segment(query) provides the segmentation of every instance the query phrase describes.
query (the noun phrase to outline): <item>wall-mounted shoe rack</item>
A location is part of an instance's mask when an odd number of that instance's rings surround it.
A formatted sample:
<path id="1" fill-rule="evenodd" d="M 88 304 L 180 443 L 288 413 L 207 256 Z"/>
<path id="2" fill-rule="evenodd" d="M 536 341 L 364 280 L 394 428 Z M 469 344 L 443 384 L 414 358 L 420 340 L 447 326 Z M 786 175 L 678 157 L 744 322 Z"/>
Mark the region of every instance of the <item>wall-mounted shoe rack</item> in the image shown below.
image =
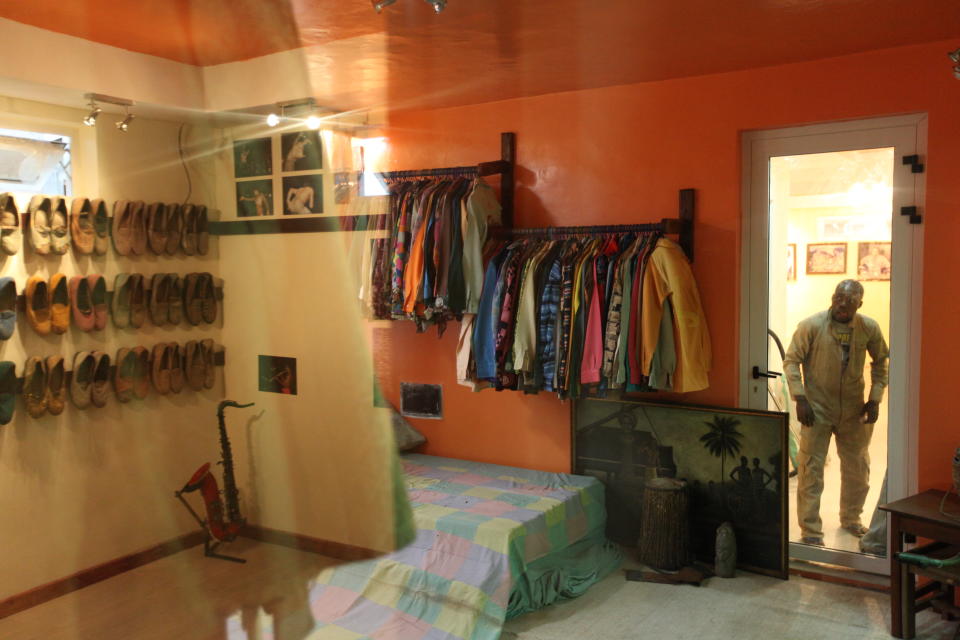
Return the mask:
<path id="1" fill-rule="evenodd" d="M 245 235 L 291 233 L 308 233 L 350 231 L 361 231 L 384 228 L 385 214 L 354 216 L 324 216 L 320 213 L 310 217 L 291 217 L 275 216 L 253 219 L 246 218 L 227 221 L 210 221 L 208 226 L 210 235 Z M 473 176 L 482 177 L 500 175 L 500 195 L 503 223 L 507 226 L 512 225 L 514 210 L 515 171 L 516 157 L 516 133 L 504 132 L 501 136 L 501 159 L 465 166 L 428 169 L 379 172 L 379 176 L 385 179 L 412 177 Z"/>

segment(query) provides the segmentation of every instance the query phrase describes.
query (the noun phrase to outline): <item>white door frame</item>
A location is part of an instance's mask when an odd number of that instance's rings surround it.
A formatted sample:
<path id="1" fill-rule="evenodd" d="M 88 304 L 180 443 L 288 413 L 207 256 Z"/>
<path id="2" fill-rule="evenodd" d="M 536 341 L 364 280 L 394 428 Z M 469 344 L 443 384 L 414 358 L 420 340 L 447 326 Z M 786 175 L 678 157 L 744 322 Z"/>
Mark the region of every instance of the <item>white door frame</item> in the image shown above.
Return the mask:
<path id="1" fill-rule="evenodd" d="M 742 136 L 742 219 L 739 397 L 740 406 L 766 409 L 766 379 L 752 380 L 753 365 L 766 370 L 768 308 L 769 158 L 773 156 L 796 155 L 881 147 L 895 147 L 893 202 L 893 238 L 896 254 L 891 275 L 890 386 L 888 393 L 888 502 L 917 492 L 918 458 L 919 378 L 922 308 L 923 225 L 912 225 L 900 212 L 900 207 L 914 205 L 924 215 L 924 173 L 912 174 L 909 166 L 901 164 L 901 155 L 917 154 L 926 158 L 927 119 L 925 113 L 768 130 L 745 132 Z M 889 573 L 889 560 L 869 556 L 790 543 L 790 557 L 842 565 L 876 573 Z"/>

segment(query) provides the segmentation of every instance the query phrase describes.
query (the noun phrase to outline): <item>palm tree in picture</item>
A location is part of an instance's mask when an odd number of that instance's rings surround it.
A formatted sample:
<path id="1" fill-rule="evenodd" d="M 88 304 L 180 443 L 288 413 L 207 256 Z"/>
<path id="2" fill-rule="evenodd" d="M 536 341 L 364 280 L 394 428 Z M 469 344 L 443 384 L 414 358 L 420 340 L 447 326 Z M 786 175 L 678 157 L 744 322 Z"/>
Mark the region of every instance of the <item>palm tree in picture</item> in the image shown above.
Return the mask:
<path id="1" fill-rule="evenodd" d="M 705 448 L 713 455 L 721 459 L 721 487 L 723 487 L 726 479 L 725 468 L 725 457 L 735 457 L 740 453 L 742 433 L 737 430 L 740 421 L 730 416 L 715 415 L 712 421 L 704 422 L 710 429 L 700 437 L 700 441 L 704 443 Z"/>

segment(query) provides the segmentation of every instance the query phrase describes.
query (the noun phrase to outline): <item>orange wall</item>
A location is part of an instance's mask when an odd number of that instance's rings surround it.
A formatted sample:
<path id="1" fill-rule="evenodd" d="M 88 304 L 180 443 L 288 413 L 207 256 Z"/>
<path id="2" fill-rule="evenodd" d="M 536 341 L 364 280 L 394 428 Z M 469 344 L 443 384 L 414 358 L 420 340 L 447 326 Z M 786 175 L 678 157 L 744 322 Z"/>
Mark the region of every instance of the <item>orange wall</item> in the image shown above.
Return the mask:
<path id="1" fill-rule="evenodd" d="M 647 222 L 676 214 L 678 188 L 698 189 L 695 268 L 715 350 L 710 390 L 685 396 L 684 401 L 732 406 L 737 404 L 741 161 L 739 139 L 741 131 L 920 111 L 929 113 L 924 271 L 925 286 L 919 481 L 922 488 L 949 484 L 949 452 L 960 443 L 960 429 L 953 418 L 954 368 L 960 359 L 960 343 L 953 337 L 960 315 L 960 278 L 943 278 L 959 271 L 953 258 L 960 243 L 960 81 L 953 79 L 946 53 L 959 43 L 942 42 L 785 66 L 675 80 L 549 95 L 440 110 L 392 113 L 389 132 L 393 169 L 467 164 L 499 158 L 499 131 L 518 132 L 517 226 Z M 415 421 L 430 439 L 427 453 L 553 470 L 569 470 L 569 406 L 548 393 L 533 397 L 511 392 L 472 392 L 455 384 L 456 322 L 439 341 L 435 334 L 416 335 L 409 322 L 389 327 L 377 353 L 385 396 L 396 403 L 400 380 L 444 384 L 445 419 Z"/>

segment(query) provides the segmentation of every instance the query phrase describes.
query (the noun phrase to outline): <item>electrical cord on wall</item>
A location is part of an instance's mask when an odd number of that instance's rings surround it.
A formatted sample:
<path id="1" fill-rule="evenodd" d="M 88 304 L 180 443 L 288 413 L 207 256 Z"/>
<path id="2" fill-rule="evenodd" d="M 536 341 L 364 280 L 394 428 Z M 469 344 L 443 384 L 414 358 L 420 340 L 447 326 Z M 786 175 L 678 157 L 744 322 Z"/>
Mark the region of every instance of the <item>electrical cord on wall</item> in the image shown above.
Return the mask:
<path id="1" fill-rule="evenodd" d="M 183 203 L 184 205 L 188 203 L 192 194 L 192 181 L 184 155 L 183 151 L 182 134 L 186 123 L 181 123 L 178 132 L 177 140 L 178 144 L 178 151 L 181 163 L 183 167 L 187 182 L 187 193 Z"/>

